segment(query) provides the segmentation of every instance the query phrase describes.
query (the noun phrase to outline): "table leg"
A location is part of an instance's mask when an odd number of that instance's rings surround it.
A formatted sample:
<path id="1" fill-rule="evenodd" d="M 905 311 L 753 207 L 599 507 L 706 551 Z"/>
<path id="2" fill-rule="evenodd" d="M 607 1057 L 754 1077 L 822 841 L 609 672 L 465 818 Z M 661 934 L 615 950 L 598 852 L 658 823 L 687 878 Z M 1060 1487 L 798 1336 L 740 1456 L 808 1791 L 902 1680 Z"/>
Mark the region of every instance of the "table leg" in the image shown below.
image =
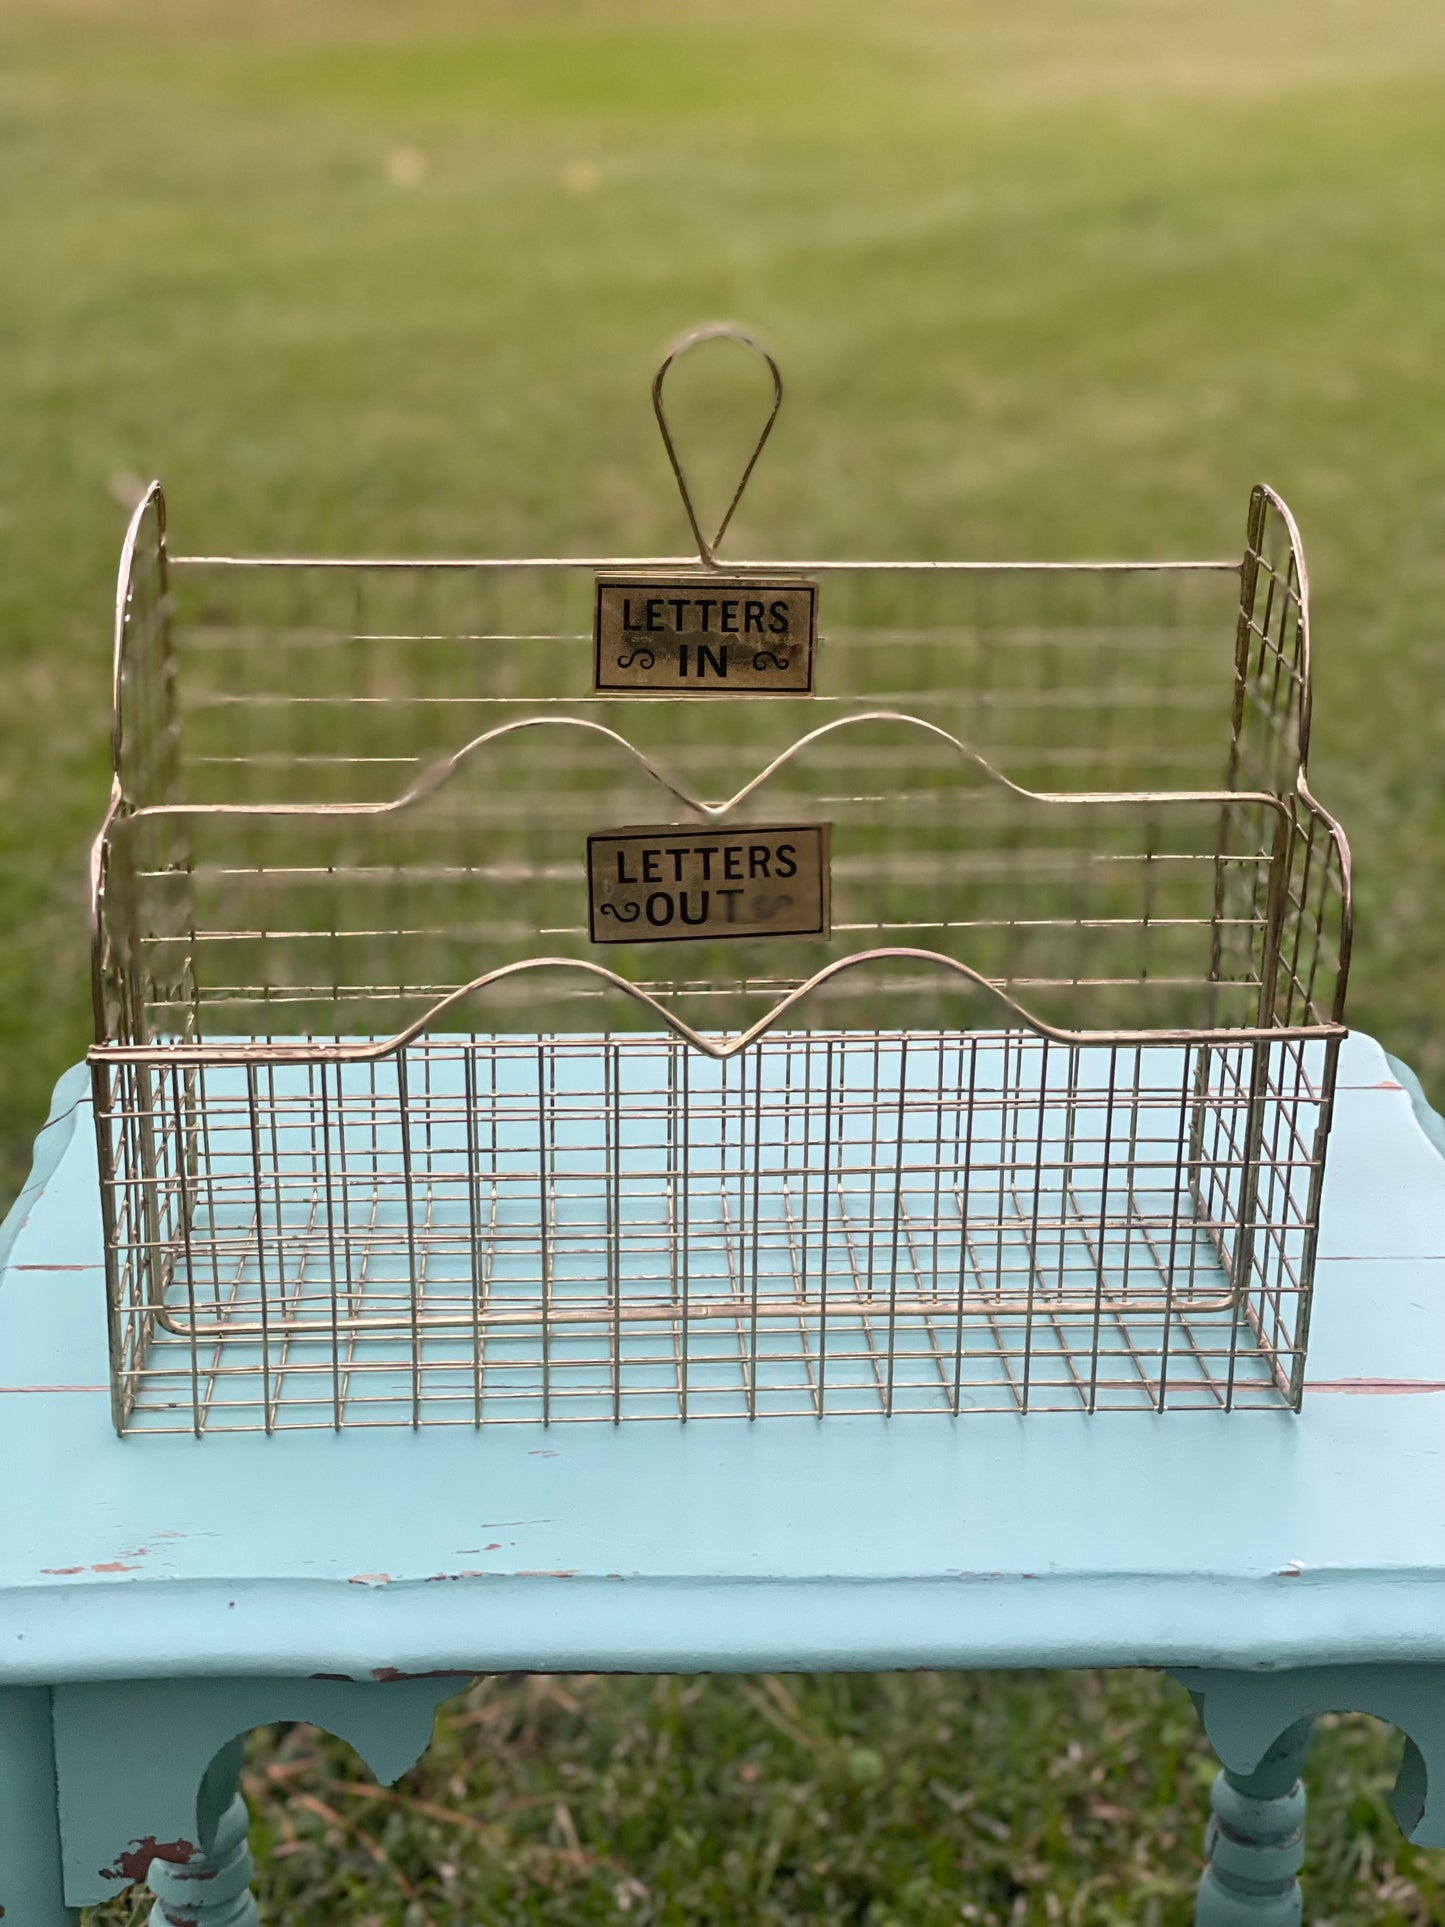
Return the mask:
<path id="1" fill-rule="evenodd" d="M 1215 1818 L 1205 1841 L 1209 1862 L 1200 1891 L 1198 1927 L 1291 1927 L 1301 1919 L 1296 1875 L 1302 1860 L 1303 1794 L 1295 1789 L 1313 1718 L 1328 1712 L 1367 1712 L 1396 1726 L 1405 1736 L 1402 1764 L 1389 1804 L 1402 1831 L 1420 1846 L 1445 1846 L 1445 1665 L 1382 1662 L 1260 1671 L 1173 1668 L 1173 1676 L 1189 1691 L 1224 1769 L 1214 1789 Z"/>
<path id="2" fill-rule="evenodd" d="M 249 1845 L 249 1813 L 238 1789 L 245 1738 L 235 1738 L 217 1754 L 203 1778 L 198 1803 L 200 1851 L 183 1861 L 154 1857 L 146 1880 L 157 1901 L 151 1915 L 152 1927 L 260 1927 L 257 1906 L 250 1887 L 255 1868 Z"/>
<path id="3" fill-rule="evenodd" d="M 64 1902 L 50 1688 L 42 1686 L 0 1688 L 0 1915 L 5 1927 L 74 1927 L 80 1916 Z"/>
<path id="4" fill-rule="evenodd" d="M 1279 1736 L 1253 1771 L 1244 1773 L 1221 1769 L 1211 1791 L 1212 1817 L 1205 1836 L 1206 1867 L 1198 1890 L 1195 1927 L 1298 1927 L 1302 1919 L 1302 1897 L 1298 1876 L 1304 1860 L 1305 1793 L 1300 1777 L 1314 1722 L 1304 1717 Z"/>

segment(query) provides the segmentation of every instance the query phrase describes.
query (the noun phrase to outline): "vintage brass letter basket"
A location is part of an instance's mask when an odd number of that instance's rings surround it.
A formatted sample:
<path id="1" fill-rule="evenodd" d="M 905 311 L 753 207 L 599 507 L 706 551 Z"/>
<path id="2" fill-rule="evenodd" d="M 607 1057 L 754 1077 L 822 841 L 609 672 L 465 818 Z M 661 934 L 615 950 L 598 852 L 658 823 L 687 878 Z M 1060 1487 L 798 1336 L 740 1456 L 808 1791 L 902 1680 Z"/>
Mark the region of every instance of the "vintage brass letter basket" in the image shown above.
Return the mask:
<path id="1" fill-rule="evenodd" d="M 137 508 L 122 553 L 116 624 L 112 801 L 94 855 L 95 1108 L 104 1209 L 115 1420 L 122 1432 L 465 1423 L 1298 1405 L 1349 948 L 1349 853 L 1306 783 L 1310 706 L 1308 585 L 1294 521 L 1273 492 L 1254 490 L 1242 560 L 1127 564 L 720 562 L 697 524 L 661 404 L 654 392 L 699 551 L 687 560 L 322 561 L 170 556 L 159 486 Z"/>

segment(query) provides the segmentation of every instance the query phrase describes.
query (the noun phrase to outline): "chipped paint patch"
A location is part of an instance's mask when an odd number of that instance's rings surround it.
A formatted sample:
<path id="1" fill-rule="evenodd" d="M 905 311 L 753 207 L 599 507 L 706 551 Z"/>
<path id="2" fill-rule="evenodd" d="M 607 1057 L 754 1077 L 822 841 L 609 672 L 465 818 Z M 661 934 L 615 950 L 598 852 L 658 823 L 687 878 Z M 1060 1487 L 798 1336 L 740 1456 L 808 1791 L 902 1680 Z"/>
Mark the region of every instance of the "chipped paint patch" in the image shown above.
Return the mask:
<path id="1" fill-rule="evenodd" d="M 118 1559 L 89 1565 L 75 1565 L 63 1567 L 40 1569 L 42 1576 L 76 1576 L 88 1571 L 99 1574 L 107 1574 L 140 1570 L 139 1566 L 126 1562 L 136 1555 L 123 1553 Z"/>
<path id="2" fill-rule="evenodd" d="M 40 1569 L 42 1576 L 57 1576 L 68 1577 L 90 1572 L 100 1574 L 109 1574 L 139 1570 L 140 1566 L 127 1562 L 135 1556 L 123 1553 L 118 1559 L 92 1564 Z"/>
<path id="3" fill-rule="evenodd" d="M 194 1844 L 181 1838 L 169 1843 L 157 1841 L 154 1835 L 131 1841 L 129 1848 L 118 1854 L 116 1867 L 99 1869 L 101 1878 L 132 1883 L 147 1880 L 153 1862 L 158 1860 L 176 1866 L 184 1866 L 200 1851 Z"/>
<path id="4" fill-rule="evenodd" d="M 364 1573 L 349 1576 L 348 1583 L 356 1585 L 386 1585 L 392 1583 L 392 1576 L 388 1573 Z"/>

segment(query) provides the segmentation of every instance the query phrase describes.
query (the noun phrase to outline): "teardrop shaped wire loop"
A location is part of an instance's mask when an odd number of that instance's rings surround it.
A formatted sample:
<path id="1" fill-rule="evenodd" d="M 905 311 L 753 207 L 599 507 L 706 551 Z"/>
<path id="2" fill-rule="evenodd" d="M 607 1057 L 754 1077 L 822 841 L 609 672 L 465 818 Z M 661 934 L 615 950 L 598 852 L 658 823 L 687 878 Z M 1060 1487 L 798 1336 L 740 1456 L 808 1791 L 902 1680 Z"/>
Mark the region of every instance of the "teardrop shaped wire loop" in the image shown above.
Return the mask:
<path id="1" fill-rule="evenodd" d="M 652 396 L 654 412 L 701 560 L 709 567 L 720 567 L 715 556 L 775 423 L 783 398 L 783 384 L 779 367 L 770 352 L 744 330 L 730 323 L 715 323 L 693 329 L 674 342 L 665 355 L 653 379 Z M 663 401 L 664 379 L 677 358 L 701 343 L 713 339 L 732 340 L 764 360 L 772 378 L 773 394 L 771 409 L 745 465 L 729 505 L 710 543 L 703 534 L 686 477 L 669 424 Z"/>

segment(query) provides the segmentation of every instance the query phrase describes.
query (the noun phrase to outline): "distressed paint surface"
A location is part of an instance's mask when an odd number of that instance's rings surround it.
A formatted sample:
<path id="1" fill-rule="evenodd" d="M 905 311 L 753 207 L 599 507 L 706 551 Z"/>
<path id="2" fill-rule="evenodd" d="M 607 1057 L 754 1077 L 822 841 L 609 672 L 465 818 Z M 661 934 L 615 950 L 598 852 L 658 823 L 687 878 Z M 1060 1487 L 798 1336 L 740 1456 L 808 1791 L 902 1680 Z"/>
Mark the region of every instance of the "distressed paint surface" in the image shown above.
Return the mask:
<path id="1" fill-rule="evenodd" d="M 0 1557 L 0 1680 L 43 1681 L 260 1673 L 357 1679 L 501 1669 L 1156 1664 L 1209 1667 L 1445 1661 L 1445 1514 L 1419 1496 L 1439 1487 L 1445 1438 L 1445 1162 L 1417 1115 L 1417 1101 L 1375 1043 L 1356 1036 L 1347 1047 L 1329 1177 L 1307 1399 L 1301 1417 L 1270 1413 L 933 1418 L 514 1428 L 116 1440 L 108 1422 L 98 1210 L 89 1109 L 65 1086 L 68 1113 L 42 1147 L 43 1190 L 31 1194 L 0 1288 L 0 1403 L 7 1463 L 45 1467 L 45 1476 L 11 1485 Z M 1268 1489 L 1269 1507 L 1221 1507 L 1219 1492 Z"/>
<path id="2" fill-rule="evenodd" d="M 284 1720 L 307 1720 L 347 1740 L 378 1779 L 388 1783 L 414 1763 L 429 1743 L 436 1707 L 466 1683 L 456 1678 L 382 1685 L 267 1678 L 124 1681 L 62 1687 L 54 1695 L 55 1766 L 63 1833 L 64 1889 L 70 1905 L 95 1904 L 134 1880 L 147 1880 L 163 1902 L 180 1912 L 196 1892 L 193 1882 L 223 1880 L 239 1927 L 248 1919 L 240 1898 L 246 1889 L 243 1809 L 236 1797 L 243 1736 L 257 1726 Z M 220 1914 L 215 1927 L 231 1927 L 231 1916 Z"/>
<path id="3" fill-rule="evenodd" d="M 244 1801 L 237 1792 L 220 1815 L 209 1850 L 178 1862 L 156 1857 L 149 1868 L 148 1883 L 158 1902 L 153 1919 L 158 1927 L 259 1927 L 259 1912 L 249 1887 L 255 1870 L 248 1839 L 249 1816 Z"/>

